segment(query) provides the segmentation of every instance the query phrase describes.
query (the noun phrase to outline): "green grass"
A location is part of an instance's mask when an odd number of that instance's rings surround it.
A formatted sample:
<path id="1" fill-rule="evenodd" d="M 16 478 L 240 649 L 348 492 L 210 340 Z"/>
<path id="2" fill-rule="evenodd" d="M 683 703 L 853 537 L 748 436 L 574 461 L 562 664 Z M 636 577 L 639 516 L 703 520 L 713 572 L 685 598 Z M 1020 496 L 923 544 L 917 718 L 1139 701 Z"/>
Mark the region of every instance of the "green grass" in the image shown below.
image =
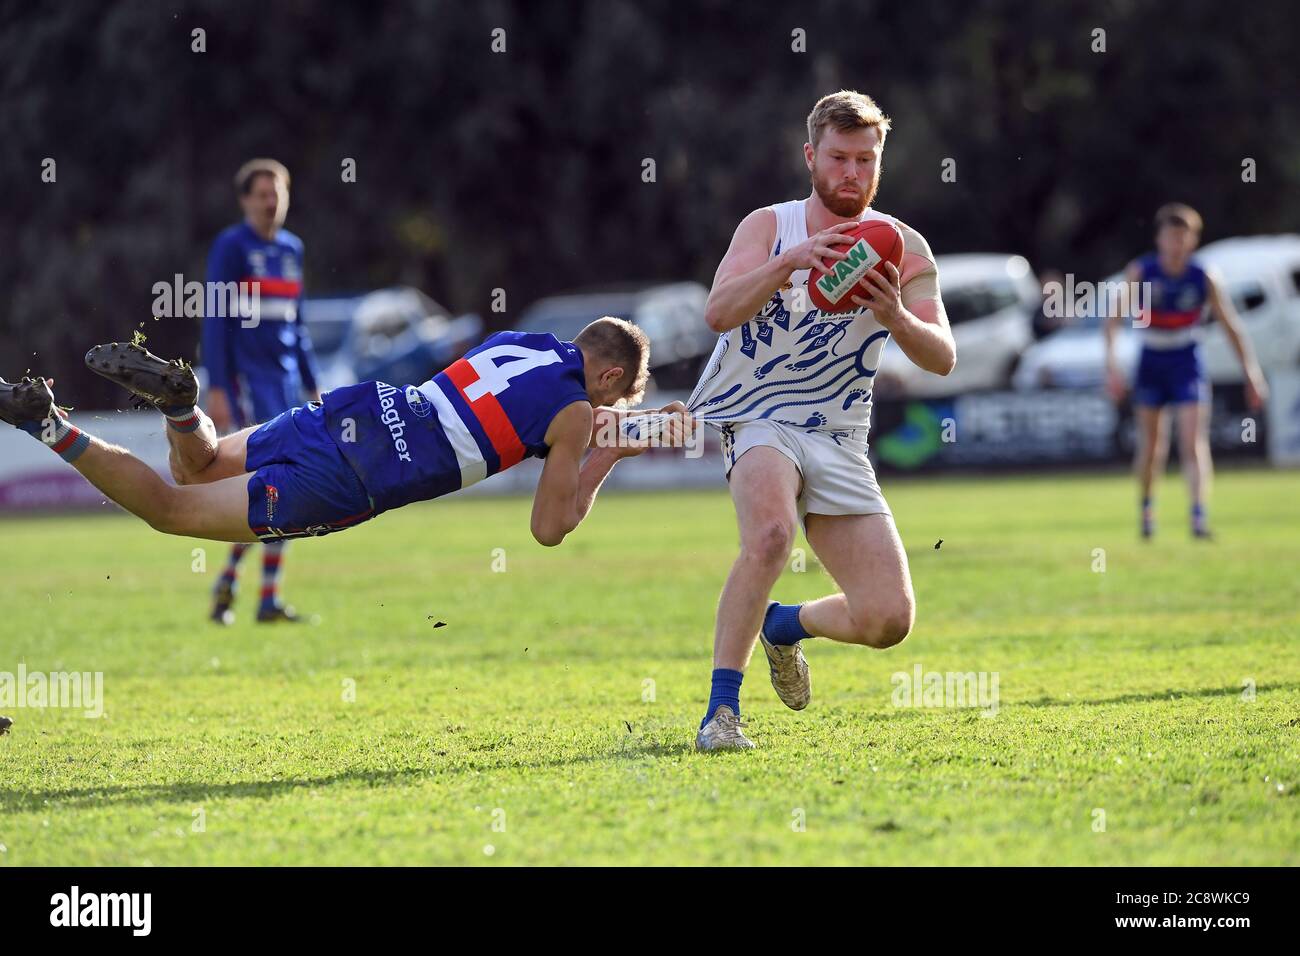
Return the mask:
<path id="1" fill-rule="evenodd" d="M 607 496 L 561 549 L 542 549 L 528 538 L 527 500 L 449 500 L 402 510 L 345 534 L 289 546 L 286 595 L 322 621 L 294 630 L 241 623 L 225 631 L 204 623 L 208 586 L 226 547 L 160 536 L 124 516 L 0 523 L 6 558 L 0 588 L 0 671 L 103 671 L 106 717 L 93 721 L 70 709 L 4 709 L 17 723 L 0 745 L 0 865 L 47 864 L 1138 864 L 1300 864 L 1300 584 L 1295 473 L 1244 471 L 1220 475 L 1212 510 L 1220 540 L 1206 546 L 1187 539 L 1183 493 L 1172 476 L 1164 487 L 1162 537 L 1147 546 L 1135 540 L 1131 482 L 1121 475 L 886 483 L 916 580 L 919 619 L 912 637 L 887 652 L 810 641 L 815 701 L 799 715 L 778 704 L 762 666 L 752 666 L 743 697 L 756 752 L 698 756 L 690 748 L 708 690 L 713 607 L 736 546 L 734 518 L 724 493 Z M 1001 706 L 992 718 L 970 709 L 893 707 L 891 674 L 924 671 L 997 672 Z M 775 593 L 786 601 L 819 597 L 833 585 L 810 556 L 806 573 L 787 572 Z M 209 574 L 194 573 L 192 549 L 206 545 Z M 494 548 L 504 549 L 506 572 L 493 572 Z M 1105 573 L 1093 571 L 1095 548 L 1105 549 Z M 344 681 L 355 681 L 355 702 L 344 701 Z"/>

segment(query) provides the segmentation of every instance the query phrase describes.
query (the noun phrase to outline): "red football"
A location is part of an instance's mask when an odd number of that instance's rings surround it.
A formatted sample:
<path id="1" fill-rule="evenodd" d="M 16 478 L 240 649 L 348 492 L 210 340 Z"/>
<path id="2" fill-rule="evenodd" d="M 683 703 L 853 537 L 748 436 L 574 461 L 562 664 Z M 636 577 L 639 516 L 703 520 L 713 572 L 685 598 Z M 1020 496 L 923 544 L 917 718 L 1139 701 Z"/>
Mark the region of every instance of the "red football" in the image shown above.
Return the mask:
<path id="1" fill-rule="evenodd" d="M 809 277 L 808 291 L 811 304 L 823 312 L 833 314 L 853 311 L 861 307 L 851 301 L 854 295 L 869 297 L 871 288 L 865 278 L 872 268 L 887 276 L 884 264 L 887 260 L 901 270 L 904 247 L 903 237 L 897 226 L 886 220 L 868 219 L 844 234 L 856 240 L 850 245 L 837 244 L 835 248 L 845 253 L 846 258 L 841 260 L 824 259 L 825 271 L 812 270 Z"/>

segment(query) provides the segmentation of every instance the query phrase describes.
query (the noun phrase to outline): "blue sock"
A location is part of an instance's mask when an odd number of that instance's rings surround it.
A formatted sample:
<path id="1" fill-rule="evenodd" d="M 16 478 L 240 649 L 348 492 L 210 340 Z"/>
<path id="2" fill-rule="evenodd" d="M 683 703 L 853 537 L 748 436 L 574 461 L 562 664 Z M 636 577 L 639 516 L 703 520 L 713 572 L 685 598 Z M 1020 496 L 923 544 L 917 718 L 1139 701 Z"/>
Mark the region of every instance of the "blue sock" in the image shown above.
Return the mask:
<path id="1" fill-rule="evenodd" d="M 718 706 L 726 705 L 739 717 L 740 711 L 739 694 L 744 675 L 741 671 L 722 668 L 715 668 L 712 674 L 712 685 L 709 703 L 705 716 L 700 725 L 701 729 L 714 714 Z"/>
<path id="2" fill-rule="evenodd" d="M 763 632 L 769 642 L 775 645 L 792 645 L 811 636 L 799 622 L 799 610 L 802 605 L 783 605 L 772 601 L 767 610 L 763 625 Z"/>
<path id="3" fill-rule="evenodd" d="M 1206 525 L 1204 508 L 1200 503 L 1192 504 L 1191 511 L 1191 522 L 1194 530 L 1203 531 Z"/>

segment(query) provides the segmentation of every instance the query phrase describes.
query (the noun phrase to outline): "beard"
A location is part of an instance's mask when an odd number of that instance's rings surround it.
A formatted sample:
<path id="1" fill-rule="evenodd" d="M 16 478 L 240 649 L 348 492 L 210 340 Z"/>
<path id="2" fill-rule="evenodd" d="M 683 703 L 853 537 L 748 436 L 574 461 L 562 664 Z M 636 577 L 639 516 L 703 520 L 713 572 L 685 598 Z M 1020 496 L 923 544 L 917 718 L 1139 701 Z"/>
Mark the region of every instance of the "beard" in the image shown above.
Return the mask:
<path id="1" fill-rule="evenodd" d="M 810 175 L 813 189 L 825 207 L 836 216 L 848 219 L 857 218 L 874 200 L 878 187 L 880 171 L 878 167 L 872 180 L 865 192 L 853 181 L 847 182 L 831 183 L 822 178 L 815 165 Z M 855 192 L 851 195 L 842 194 L 838 191 L 845 186 L 851 187 Z"/>

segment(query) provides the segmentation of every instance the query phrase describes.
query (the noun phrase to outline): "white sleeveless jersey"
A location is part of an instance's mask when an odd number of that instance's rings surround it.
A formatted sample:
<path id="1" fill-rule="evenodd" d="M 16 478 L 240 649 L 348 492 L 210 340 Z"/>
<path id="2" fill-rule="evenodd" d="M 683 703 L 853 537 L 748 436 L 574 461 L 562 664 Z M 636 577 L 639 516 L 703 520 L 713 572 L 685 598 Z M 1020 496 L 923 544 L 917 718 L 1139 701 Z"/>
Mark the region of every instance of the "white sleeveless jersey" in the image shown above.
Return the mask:
<path id="1" fill-rule="evenodd" d="M 765 419 L 804 429 L 839 431 L 866 429 L 870 419 L 872 384 L 889 333 L 865 309 L 825 316 L 809 301 L 807 289 L 809 270 L 798 270 L 751 321 L 722 334 L 688 405 L 700 420 L 718 425 Z M 808 239 L 804 199 L 769 206 L 776 216 L 776 235 L 771 257 Z M 868 209 L 863 218 L 899 223 L 893 217 Z"/>

